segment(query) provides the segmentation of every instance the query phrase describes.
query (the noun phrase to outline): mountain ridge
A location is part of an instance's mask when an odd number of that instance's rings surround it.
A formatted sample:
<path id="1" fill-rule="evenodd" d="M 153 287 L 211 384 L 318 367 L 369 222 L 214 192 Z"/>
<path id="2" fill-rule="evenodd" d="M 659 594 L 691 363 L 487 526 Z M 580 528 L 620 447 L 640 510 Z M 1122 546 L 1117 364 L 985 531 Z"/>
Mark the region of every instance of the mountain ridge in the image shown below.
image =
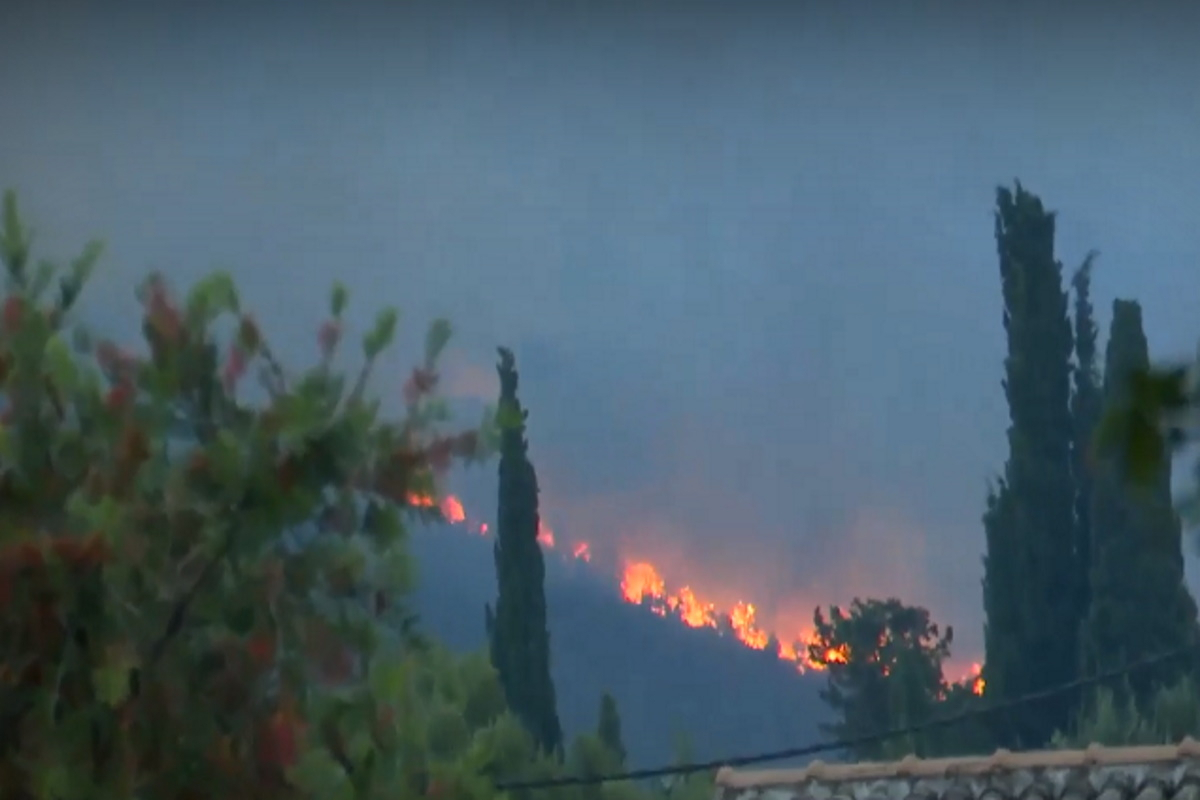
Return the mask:
<path id="1" fill-rule="evenodd" d="M 751 649 L 711 629 L 697 629 L 623 601 L 617 589 L 576 560 L 547 558 L 546 581 L 553 672 L 562 724 L 569 735 L 595 729 L 601 693 L 608 690 L 618 701 L 630 768 L 661 766 L 675 761 L 681 734 L 686 736 L 693 759 L 712 760 L 804 745 L 819 740 L 819 724 L 830 717 L 818 694 L 825 676 L 798 672 L 795 665 L 771 652 Z M 491 540 L 434 522 L 414 528 L 411 546 L 421 568 L 413 602 L 426 630 L 457 652 L 484 648 L 484 605 L 495 600 L 496 590 Z"/>

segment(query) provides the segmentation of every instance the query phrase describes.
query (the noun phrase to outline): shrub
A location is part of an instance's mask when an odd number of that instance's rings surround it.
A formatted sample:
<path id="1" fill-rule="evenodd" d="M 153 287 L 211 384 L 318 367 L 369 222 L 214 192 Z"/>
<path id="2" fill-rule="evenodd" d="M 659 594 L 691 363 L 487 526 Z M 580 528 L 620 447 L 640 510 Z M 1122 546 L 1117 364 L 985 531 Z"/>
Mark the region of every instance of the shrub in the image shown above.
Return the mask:
<path id="1" fill-rule="evenodd" d="M 403 602 L 413 571 L 405 545 L 405 515 L 432 513 L 424 504 L 451 463 L 484 457 L 488 431 L 446 432 L 447 406 L 437 395 L 437 359 L 451 333 L 445 321 L 431 326 L 423 357 L 404 385 L 401 413 L 391 419 L 367 392 L 371 369 L 396 332 L 397 313 L 385 309 L 362 342 L 363 367 L 350 377 L 334 369 L 347 301 L 345 288 L 332 289 L 329 317 L 319 326 L 315 364 L 295 372 L 282 363 L 225 274 L 210 275 L 177 300 L 162 275 L 151 275 L 140 288 L 143 340 L 132 348 L 94 337 L 75 317 L 77 303 L 102 252 L 94 242 L 65 270 L 31 259 L 31 237 L 8 194 L 0 249 L 7 281 L 0 319 L 0 701 L 0 797 L 229 798 L 400 798 L 445 794 L 450 782 L 426 746 L 434 732 L 442 749 L 458 754 L 475 745 L 463 792 L 495 754 L 482 733 L 504 724 L 488 688 L 476 685 L 459 698 L 483 727 L 470 737 L 430 709 L 419 690 L 422 660 L 430 657 Z M 257 399 L 247 381 L 258 376 Z"/>

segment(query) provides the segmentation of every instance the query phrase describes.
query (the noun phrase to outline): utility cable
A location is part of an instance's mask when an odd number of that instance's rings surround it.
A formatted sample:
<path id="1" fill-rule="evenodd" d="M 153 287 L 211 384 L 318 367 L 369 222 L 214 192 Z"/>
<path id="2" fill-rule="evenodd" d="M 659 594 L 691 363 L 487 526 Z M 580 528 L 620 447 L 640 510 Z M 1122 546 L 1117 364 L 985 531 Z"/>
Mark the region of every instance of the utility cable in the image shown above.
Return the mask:
<path id="1" fill-rule="evenodd" d="M 874 744 L 912 734 L 921 733 L 1053 698 L 1066 693 L 1108 682 L 1180 657 L 1196 650 L 1196 645 L 1188 645 L 1132 662 L 1123 666 L 1007 700 L 917 724 L 867 735 L 780 750 L 680 765 L 666 766 L 590 776 L 570 776 L 542 780 L 498 782 L 494 785 L 499 791 L 527 790 L 589 785 L 672 776 L 681 776 L 713 771 L 725 767 L 738 767 L 802 757 Z"/>

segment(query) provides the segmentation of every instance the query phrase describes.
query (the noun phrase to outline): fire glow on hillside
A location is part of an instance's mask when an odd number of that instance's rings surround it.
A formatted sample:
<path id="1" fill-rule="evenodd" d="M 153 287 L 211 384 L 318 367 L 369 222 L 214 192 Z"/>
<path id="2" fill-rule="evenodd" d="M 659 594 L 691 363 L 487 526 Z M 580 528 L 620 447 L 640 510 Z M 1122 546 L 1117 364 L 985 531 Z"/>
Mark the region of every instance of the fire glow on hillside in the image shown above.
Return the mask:
<path id="1" fill-rule="evenodd" d="M 810 657 L 810 646 L 816 634 L 811 625 L 788 639 L 760 627 L 755 604 L 739 600 L 726 609 L 702 598 L 687 584 L 677 588 L 669 587 L 659 568 L 645 560 L 626 561 L 620 565 L 620 595 L 625 602 L 643 606 L 659 616 L 673 618 L 690 627 L 727 631 L 744 645 L 752 649 L 764 650 L 774 641 L 780 658 L 794 663 L 800 672 L 824 669 L 823 663 Z M 460 500 L 455 495 L 446 495 L 439 502 L 428 496 L 410 495 L 409 504 L 415 507 L 439 508 L 446 522 L 482 536 L 489 535 L 489 525 L 469 519 Z M 543 522 L 539 522 L 538 540 L 544 549 L 561 554 L 565 558 L 589 563 L 593 557 L 589 542 L 579 541 L 560 548 L 554 532 Z M 962 680 L 970 680 L 973 693 L 982 695 L 985 685 L 979 664 L 972 664 L 970 671 Z M 847 654 L 831 648 L 824 655 L 824 662 L 845 662 Z"/>

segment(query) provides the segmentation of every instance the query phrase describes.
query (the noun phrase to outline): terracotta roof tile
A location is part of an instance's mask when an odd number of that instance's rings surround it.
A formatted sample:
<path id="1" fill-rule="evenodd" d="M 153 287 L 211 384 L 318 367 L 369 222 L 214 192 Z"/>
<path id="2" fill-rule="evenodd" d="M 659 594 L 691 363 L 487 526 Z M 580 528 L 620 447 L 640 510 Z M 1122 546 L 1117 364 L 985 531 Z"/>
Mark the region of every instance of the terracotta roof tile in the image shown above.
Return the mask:
<path id="1" fill-rule="evenodd" d="M 892 762 L 829 764 L 816 761 L 801 769 L 759 770 L 722 769 L 718 772 L 716 800 L 1017 800 L 1200 800 L 1200 742 L 1188 738 L 1177 744 L 1157 746 L 1105 747 L 1093 744 L 1081 750 L 999 751 L 986 756 L 922 759 L 911 756 Z"/>

